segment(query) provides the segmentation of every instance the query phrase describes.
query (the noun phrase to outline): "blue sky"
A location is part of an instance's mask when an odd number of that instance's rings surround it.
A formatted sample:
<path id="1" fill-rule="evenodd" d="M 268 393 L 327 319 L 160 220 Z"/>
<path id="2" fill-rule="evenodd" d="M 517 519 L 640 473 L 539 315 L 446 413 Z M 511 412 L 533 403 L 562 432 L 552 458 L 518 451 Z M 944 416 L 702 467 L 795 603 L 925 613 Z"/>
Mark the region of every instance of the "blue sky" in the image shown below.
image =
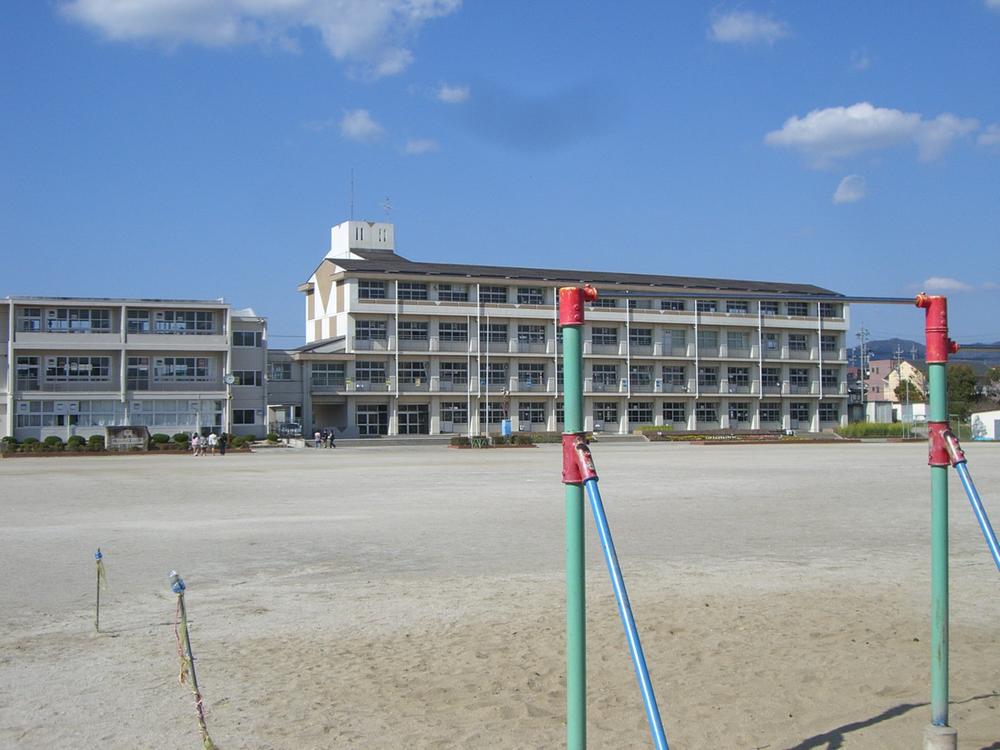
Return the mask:
<path id="1" fill-rule="evenodd" d="M 329 227 L 349 217 L 351 169 L 355 176 L 355 217 L 385 220 L 388 197 L 400 253 L 414 260 L 561 267 L 815 283 L 848 294 L 907 296 L 923 289 L 949 294 L 954 339 L 1000 341 L 1000 0 L 933 2 L 464 2 L 453 0 L 14 0 L 0 29 L 0 294 L 215 298 L 252 306 L 271 320 L 272 347 L 301 343 L 303 303 L 297 290 L 328 249 Z M 922 338 L 922 313 L 916 309 L 863 307 L 853 314 L 876 337 Z"/>

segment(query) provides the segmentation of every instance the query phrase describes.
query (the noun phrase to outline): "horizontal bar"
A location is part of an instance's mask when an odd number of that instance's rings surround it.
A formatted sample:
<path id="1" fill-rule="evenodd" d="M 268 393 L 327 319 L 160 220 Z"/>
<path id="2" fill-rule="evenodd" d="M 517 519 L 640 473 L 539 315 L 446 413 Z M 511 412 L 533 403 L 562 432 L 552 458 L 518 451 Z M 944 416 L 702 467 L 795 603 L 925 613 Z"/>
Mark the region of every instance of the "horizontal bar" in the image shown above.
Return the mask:
<path id="1" fill-rule="evenodd" d="M 786 300 L 832 302 L 859 304 L 893 304 L 915 306 L 915 297 L 876 297 L 812 294 L 733 292 L 722 290 L 717 291 L 657 292 L 630 292 L 610 291 L 605 293 L 598 287 L 599 297 L 616 298 L 687 298 L 714 298 L 760 300 Z"/>
<path id="2" fill-rule="evenodd" d="M 1000 344 L 959 344 L 960 348 L 959 351 L 966 350 L 1000 351 Z"/>

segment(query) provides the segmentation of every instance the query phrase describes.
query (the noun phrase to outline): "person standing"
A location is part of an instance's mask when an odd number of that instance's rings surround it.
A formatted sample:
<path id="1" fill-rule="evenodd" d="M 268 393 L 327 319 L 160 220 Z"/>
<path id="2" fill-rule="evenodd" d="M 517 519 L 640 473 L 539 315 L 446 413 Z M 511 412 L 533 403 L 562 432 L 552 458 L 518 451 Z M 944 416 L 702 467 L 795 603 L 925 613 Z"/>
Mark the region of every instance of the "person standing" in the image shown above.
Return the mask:
<path id="1" fill-rule="evenodd" d="M 228 443 L 228 436 L 224 431 L 218 438 L 218 445 L 221 457 L 226 454 L 226 450 Z"/>
<path id="2" fill-rule="evenodd" d="M 201 448 L 201 437 L 196 433 L 192 436 L 191 445 L 192 451 L 194 456 L 199 456 Z"/>
<path id="3" fill-rule="evenodd" d="M 321 445 L 321 433 L 318 429 L 314 433 L 314 447 L 317 448 L 323 447 Z"/>
<path id="4" fill-rule="evenodd" d="M 335 448 L 335 442 L 334 429 L 330 428 L 327 433 L 327 437 L 326 448 Z"/>
<path id="5" fill-rule="evenodd" d="M 208 437 L 208 442 L 209 452 L 214 456 L 218 442 L 218 437 L 213 430 Z"/>

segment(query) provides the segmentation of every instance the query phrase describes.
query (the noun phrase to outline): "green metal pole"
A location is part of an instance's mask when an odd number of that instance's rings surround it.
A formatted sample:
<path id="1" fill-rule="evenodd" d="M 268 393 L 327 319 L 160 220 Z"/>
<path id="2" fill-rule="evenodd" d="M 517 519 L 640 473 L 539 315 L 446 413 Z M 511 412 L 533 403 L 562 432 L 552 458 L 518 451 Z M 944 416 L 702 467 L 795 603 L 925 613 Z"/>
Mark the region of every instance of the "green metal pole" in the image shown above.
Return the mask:
<path id="1" fill-rule="evenodd" d="M 584 750 L 586 746 L 586 629 L 585 596 L 584 489 L 582 484 L 565 484 L 566 531 L 567 627 L 567 750 Z M 562 329 L 564 390 L 564 433 L 574 433 L 583 431 L 582 361 L 581 326 L 564 325 Z"/>
<path id="2" fill-rule="evenodd" d="M 931 490 L 932 496 L 931 519 L 931 694 L 932 725 L 947 726 L 949 693 L 948 676 L 948 624 L 949 619 L 948 582 L 948 466 L 937 466 L 931 465 Z M 948 422 L 946 363 L 931 363 L 929 367 L 930 422 Z"/>

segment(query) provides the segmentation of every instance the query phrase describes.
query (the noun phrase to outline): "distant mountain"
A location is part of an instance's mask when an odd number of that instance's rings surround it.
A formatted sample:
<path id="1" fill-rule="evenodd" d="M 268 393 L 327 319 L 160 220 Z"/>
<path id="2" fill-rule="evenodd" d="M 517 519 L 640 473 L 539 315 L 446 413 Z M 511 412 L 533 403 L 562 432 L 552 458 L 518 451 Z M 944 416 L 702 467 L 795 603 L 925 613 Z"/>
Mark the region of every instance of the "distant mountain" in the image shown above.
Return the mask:
<path id="1" fill-rule="evenodd" d="M 903 359 L 923 363 L 925 355 L 925 345 L 915 341 L 896 338 L 880 340 L 874 340 L 866 343 L 866 349 L 869 353 L 870 359 L 891 359 L 895 358 L 897 350 L 901 351 Z M 985 366 L 1000 366 L 1000 347 L 996 350 L 986 350 L 960 349 L 958 353 L 951 355 L 949 361 L 957 363 L 966 363 L 978 368 Z M 856 346 L 848 349 L 848 362 L 855 365 L 859 359 L 860 346 Z M 994 342 L 991 346 L 1000 346 L 1000 342 Z M 915 361 L 913 356 L 914 348 L 916 356 Z"/>

